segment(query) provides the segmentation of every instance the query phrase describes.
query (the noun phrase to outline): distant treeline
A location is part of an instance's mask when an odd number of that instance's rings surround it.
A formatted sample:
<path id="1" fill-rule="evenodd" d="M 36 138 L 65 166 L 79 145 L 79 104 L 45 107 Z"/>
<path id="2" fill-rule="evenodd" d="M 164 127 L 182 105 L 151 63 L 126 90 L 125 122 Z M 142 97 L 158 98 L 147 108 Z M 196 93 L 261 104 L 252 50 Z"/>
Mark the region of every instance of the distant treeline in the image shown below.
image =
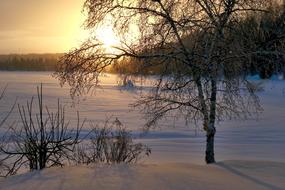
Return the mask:
<path id="1" fill-rule="evenodd" d="M 60 57 L 63 55 L 61 54 L 10 54 L 8 55 L 0 55 L 0 70 L 11 71 L 55 71 L 58 62 Z"/>
<path id="2" fill-rule="evenodd" d="M 253 52 L 245 55 L 244 62 L 241 67 L 237 67 L 234 62 L 222 65 L 220 73 L 224 76 L 236 74 L 245 76 L 258 74 L 262 78 L 269 78 L 275 74 L 281 74 L 285 75 L 285 14 L 285 5 L 271 3 L 273 4 L 268 8 L 266 12 L 260 12 L 258 13 L 254 12 L 230 24 L 231 28 L 225 31 L 225 39 L 229 41 L 233 41 L 238 39 L 246 50 L 245 52 Z M 119 62 L 115 67 L 110 68 L 110 71 L 116 73 L 128 74 L 145 73 L 146 75 L 151 74 L 156 74 L 167 73 L 165 74 L 177 73 L 176 69 L 178 68 L 181 72 L 192 74 L 192 70 L 179 63 L 173 63 L 173 60 L 170 60 L 172 64 L 167 61 L 159 59 L 147 63 L 131 58 Z M 190 49 L 194 46 L 199 50 L 204 48 L 202 42 L 198 43 L 202 47 L 198 47 L 193 44 L 199 36 L 203 36 L 203 41 L 211 41 L 206 39 L 211 37 L 204 34 L 197 33 L 196 35 L 184 36 L 183 40 L 186 47 Z M 160 47 L 156 47 L 149 52 L 142 51 L 142 55 L 156 53 L 163 54 L 170 53 L 166 50 L 162 50 Z M 230 54 L 233 51 L 239 51 L 241 47 L 235 47 L 232 44 L 232 47 L 228 47 Z M 203 64 L 197 57 L 197 64 Z M 194 52 L 198 55 L 203 53 L 198 52 Z M 227 51 L 225 55 L 226 58 Z"/>
<path id="3" fill-rule="evenodd" d="M 239 61 L 243 61 L 243 65 L 236 66 L 235 61 L 225 64 L 221 67 L 220 74 L 226 77 L 234 75 L 254 75 L 258 74 L 261 78 L 269 78 L 273 75 L 283 73 L 285 76 L 285 5 L 275 4 L 273 2 L 266 12 L 252 13 L 230 24 L 231 28 L 227 29 L 224 34 L 225 41 L 232 41 L 237 40 L 244 46 L 240 47 L 230 43 L 226 43 L 232 47 L 222 47 L 230 51 L 224 52 L 225 58 L 234 51 L 244 51 L 240 49 L 245 47 L 247 53 Z M 106 72 L 125 74 L 134 74 L 141 73 L 148 75 L 165 73 L 164 74 L 178 73 L 177 69 L 185 74 L 192 75 L 192 69 L 178 62 L 171 60 L 162 60 L 158 57 L 156 60 L 146 61 L 143 62 L 139 60 L 131 58 L 123 58 L 118 63 L 107 68 Z M 58 61 L 63 54 L 28 54 L 26 55 L 0 55 L 0 70 L 47 71 L 55 71 Z M 194 46 L 197 51 L 194 55 L 203 55 L 203 50 L 205 43 L 212 37 L 198 32 L 194 35 L 184 36 L 183 39 L 185 46 L 191 50 Z M 162 54 L 169 53 L 167 49 L 163 49 L 159 46 L 147 52 L 142 51 L 141 54 L 148 54 L 157 53 Z M 193 64 L 203 64 L 201 57 L 194 57 Z M 175 42 L 169 46 L 176 46 Z M 201 47 L 196 47 L 199 43 Z M 194 42 L 200 40 L 200 43 Z"/>

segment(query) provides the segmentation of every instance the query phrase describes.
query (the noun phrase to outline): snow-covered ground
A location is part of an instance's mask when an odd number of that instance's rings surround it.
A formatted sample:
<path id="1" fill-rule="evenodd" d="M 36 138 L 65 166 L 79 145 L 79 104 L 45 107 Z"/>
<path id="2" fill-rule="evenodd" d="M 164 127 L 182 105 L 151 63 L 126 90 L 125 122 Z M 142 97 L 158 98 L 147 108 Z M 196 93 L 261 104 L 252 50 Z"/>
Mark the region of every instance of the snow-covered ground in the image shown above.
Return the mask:
<path id="1" fill-rule="evenodd" d="M 95 95 L 83 97 L 79 104 L 72 105 L 67 86 L 61 88 L 56 79 L 52 78 L 48 72 L 0 72 L 0 87 L 9 84 L 0 105 L 0 118 L 5 115 L 16 100 L 22 105 L 33 96 L 36 96 L 36 86 L 43 82 L 45 102 L 49 107 L 56 107 L 57 97 L 66 105 L 66 115 L 71 121 L 75 121 L 75 111 L 80 111 L 81 118 L 98 123 L 104 122 L 107 117 L 117 118 L 136 134 L 138 140 L 148 144 L 152 150 L 152 154 L 138 165 L 125 166 L 127 165 L 86 167 L 82 166 L 62 168 L 53 168 L 38 172 L 34 172 L 11 177 L 7 179 L 0 179 L 0 190 L 18 189 L 67 190 L 78 189 L 162 189 L 220 189 L 285 189 L 285 153 L 284 149 L 285 141 L 285 80 L 262 80 L 265 91 L 259 92 L 264 111 L 257 120 L 234 120 L 221 122 L 217 125 L 216 146 L 216 154 L 217 164 L 208 166 L 204 165 L 205 134 L 201 130 L 190 124 L 186 126 L 184 121 L 179 120 L 175 122 L 171 120 L 163 121 L 159 128 L 140 137 L 141 128 L 145 122 L 137 111 L 131 111 L 129 104 L 134 102 L 140 91 L 120 89 L 117 85 L 117 79 L 115 75 L 107 75 L 101 78 L 101 89 L 96 90 Z M 11 115 L 6 125 L 1 128 L 0 132 L 4 132 L 6 127 L 18 118 L 17 108 Z M 251 80 L 257 80 L 254 76 Z M 240 160 L 238 161 L 226 161 L 228 160 Z"/>
<path id="2" fill-rule="evenodd" d="M 33 96 L 36 96 L 36 86 L 43 82 L 44 103 L 50 107 L 55 107 L 58 97 L 66 106 L 66 116 L 73 121 L 76 120 L 76 110 L 79 110 L 81 118 L 85 118 L 90 121 L 101 123 L 108 117 L 119 118 L 121 122 L 139 136 L 142 127 L 145 122 L 141 115 L 136 111 L 131 111 L 129 104 L 134 102 L 140 91 L 132 90 L 121 90 L 117 85 L 117 77 L 114 75 L 106 75 L 101 78 L 101 89 L 97 89 L 94 95 L 84 97 L 80 104 L 76 104 L 71 108 L 72 102 L 69 95 L 69 88 L 66 86 L 62 88 L 59 85 L 57 80 L 51 77 L 51 73 L 45 72 L 0 72 L 0 87 L 8 84 L 5 96 L 0 105 L 1 118 L 7 112 L 16 99 L 18 103 L 23 104 Z M 217 125 L 216 146 L 216 157 L 218 161 L 227 160 L 264 160 L 285 162 L 285 151 L 282 151 L 285 144 L 285 80 L 264 80 L 263 83 L 265 90 L 259 93 L 264 110 L 257 120 L 234 120 L 221 122 Z M 169 120 L 163 122 L 159 128 L 137 139 L 146 143 L 152 148 L 152 153 L 150 157 L 143 162 L 155 163 L 167 162 L 185 162 L 199 164 L 204 164 L 205 135 L 203 131 L 190 124 L 186 126 L 184 121 L 175 121 Z M 10 117 L 8 123 L 18 119 L 18 112 L 16 108 Z M 89 128 L 88 123 L 84 127 Z M 255 76 L 252 80 L 257 80 Z M 3 127 L 0 131 L 4 131 Z"/>
<path id="3" fill-rule="evenodd" d="M 226 161 L 220 162 L 214 165 L 198 165 L 181 163 L 171 164 L 126 165 L 117 165 L 109 166 L 105 165 L 93 167 L 80 166 L 61 168 L 52 168 L 41 171 L 32 172 L 27 174 L 9 177 L 8 179 L 0 179 L 0 189 L 3 190 L 96 190 L 110 190 L 114 189 L 129 190 L 143 190 L 147 189 L 152 190 L 230 190 L 285 190 L 285 163 L 270 162 Z"/>

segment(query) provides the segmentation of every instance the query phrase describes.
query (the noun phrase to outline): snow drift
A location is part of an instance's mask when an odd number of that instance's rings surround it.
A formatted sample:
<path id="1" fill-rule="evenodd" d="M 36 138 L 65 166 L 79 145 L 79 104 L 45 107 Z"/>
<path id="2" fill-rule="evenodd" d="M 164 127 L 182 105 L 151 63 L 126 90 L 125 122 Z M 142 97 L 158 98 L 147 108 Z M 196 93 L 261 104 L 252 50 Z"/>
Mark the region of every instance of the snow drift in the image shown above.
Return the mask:
<path id="1" fill-rule="evenodd" d="M 30 190 L 34 189 L 41 190 L 93 190 L 97 189 L 101 190 L 105 190 L 119 189 L 126 190 L 130 189 L 139 190 L 151 189 L 156 190 L 160 189 L 165 190 L 172 189 L 179 190 L 205 190 L 209 189 L 214 190 L 266 190 L 271 189 L 278 190 L 285 189 L 285 163 L 256 161 L 226 161 L 211 165 L 198 165 L 182 163 L 170 164 L 124 165 L 98 165 L 93 167 L 79 166 L 60 168 L 53 168 L 37 171 L 0 180 L 0 184 L 1 190 Z"/>

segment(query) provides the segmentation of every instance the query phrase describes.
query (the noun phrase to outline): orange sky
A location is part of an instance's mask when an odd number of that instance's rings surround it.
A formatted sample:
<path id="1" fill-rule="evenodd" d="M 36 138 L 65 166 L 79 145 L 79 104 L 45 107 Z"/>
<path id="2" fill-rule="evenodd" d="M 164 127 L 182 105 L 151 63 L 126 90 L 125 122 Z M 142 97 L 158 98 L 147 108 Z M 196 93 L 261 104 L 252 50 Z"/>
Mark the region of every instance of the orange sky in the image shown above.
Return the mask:
<path id="1" fill-rule="evenodd" d="M 84 0 L 0 0 L 0 54 L 17 53 L 59 53 L 67 51 L 72 47 L 76 46 L 82 37 L 82 30 L 81 25 L 83 21 L 84 17 L 81 11 Z"/>

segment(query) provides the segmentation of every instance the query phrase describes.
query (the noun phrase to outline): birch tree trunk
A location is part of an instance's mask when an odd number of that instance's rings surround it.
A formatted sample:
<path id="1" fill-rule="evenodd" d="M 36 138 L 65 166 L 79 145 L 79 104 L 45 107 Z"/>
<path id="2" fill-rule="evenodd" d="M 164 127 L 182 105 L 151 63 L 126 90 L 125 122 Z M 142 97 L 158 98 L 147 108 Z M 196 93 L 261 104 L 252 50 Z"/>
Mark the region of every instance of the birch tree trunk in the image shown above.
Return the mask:
<path id="1" fill-rule="evenodd" d="M 216 115 L 216 110 L 217 84 L 216 79 L 212 77 L 211 82 L 211 89 L 210 106 L 209 123 L 206 128 L 207 136 L 206 134 L 207 139 L 206 148 L 206 155 L 205 159 L 206 163 L 210 164 L 215 162 L 214 151 L 214 139 L 216 131 L 215 125 Z"/>
<path id="2" fill-rule="evenodd" d="M 206 138 L 207 138 L 206 147 L 206 151 L 205 160 L 207 164 L 214 163 L 215 163 L 214 145 L 214 139 L 216 131 L 214 124 L 209 124 L 207 129 L 207 133 Z"/>

